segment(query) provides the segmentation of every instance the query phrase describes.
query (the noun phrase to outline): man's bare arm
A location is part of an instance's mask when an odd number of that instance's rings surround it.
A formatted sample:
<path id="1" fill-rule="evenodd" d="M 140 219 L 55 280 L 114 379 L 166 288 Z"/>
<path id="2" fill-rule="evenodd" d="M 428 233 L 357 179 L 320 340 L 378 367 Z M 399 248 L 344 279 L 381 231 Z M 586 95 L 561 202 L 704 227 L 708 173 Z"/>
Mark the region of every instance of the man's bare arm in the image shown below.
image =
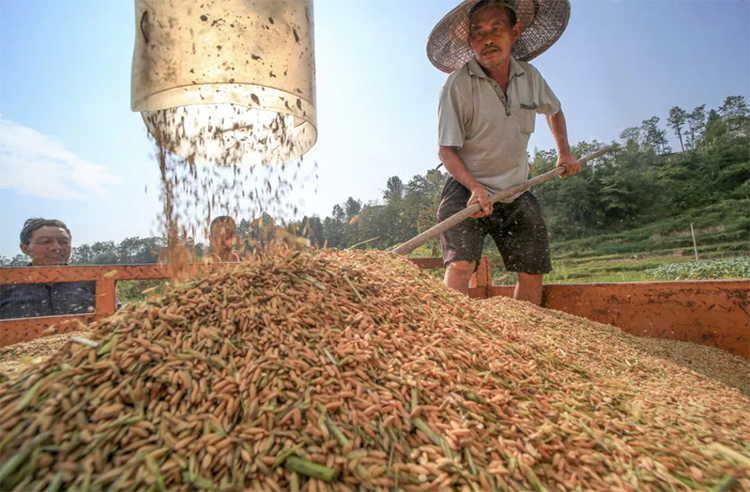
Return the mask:
<path id="1" fill-rule="evenodd" d="M 469 171 L 456 151 L 455 147 L 440 146 L 438 154 L 441 161 L 449 173 L 460 183 L 473 193 L 467 205 L 471 205 L 478 202 L 482 208 L 481 212 L 472 217 L 477 218 L 490 215 L 493 209 L 492 204 L 488 202 L 488 194 L 486 190 Z"/>
<path id="2" fill-rule="evenodd" d="M 482 186 L 468 170 L 466 166 L 461 159 L 454 147 L 440 146 L 438 154 L 441 161 L 444 165 L 447 171 L 457 180 L 468 189 L 472 191 Z"/>
<path id="3" fill-rule="evenodd" d="M 555 140 L 559 155 L 570 154 L 570 147 L 568 141 L 566 121 L 562 109 L 553 115 L 546 115 L 546 120 Z"/>
<path id="4" fill-rule="evenodd" d="M 546 115 L 546 119 L 549 127 L 555 139 L 558 151 L 558 158 L 557 167 L 564 167 L 566 170 L 563 176 L 568 176 L 577 173 L 580 169 L 580 163 L 572 156 L 568 139 L 566 122 L 562 109 L 554 115 Z"/>

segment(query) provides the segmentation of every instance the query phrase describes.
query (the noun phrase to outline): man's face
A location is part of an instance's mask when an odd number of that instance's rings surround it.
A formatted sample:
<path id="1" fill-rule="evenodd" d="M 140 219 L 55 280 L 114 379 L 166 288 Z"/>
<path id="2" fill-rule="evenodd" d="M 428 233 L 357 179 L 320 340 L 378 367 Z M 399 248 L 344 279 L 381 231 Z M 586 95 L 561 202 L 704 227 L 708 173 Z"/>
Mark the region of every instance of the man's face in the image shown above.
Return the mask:
<path id="1" fill-rule="evenodd" d="M 236 228 L 228 224 L 217 224 L 212 230 L 210 238 L 210 242 L 213 248 L 218 252 L 224 252 L 229 251 L 233 248 L 237 241 L 237 235 Z"/>
<path id="2" fill-rule="evenodd" d="M 65 229 L 53 226 L 44 226 L 37 229 L 32 233 L 29 244 L 22 244 L 21 248 L 24 254 L 31 257 L 33 266 L 45 266 L 64 265 L 68 263 L 71 253 L 71 238 Z"/>
<path id="3" fill-rule="evenodd" d="M 469 43 L 480 64 L 487 69 L 493 69 L 505 63 L 510 57 L 512 44 L 520 35 L 520 24 L 511 27 L 509 17 L 505 8 L 500 5 L 491 5 L 481 9 L 472 16 L 469 32 Z"/>

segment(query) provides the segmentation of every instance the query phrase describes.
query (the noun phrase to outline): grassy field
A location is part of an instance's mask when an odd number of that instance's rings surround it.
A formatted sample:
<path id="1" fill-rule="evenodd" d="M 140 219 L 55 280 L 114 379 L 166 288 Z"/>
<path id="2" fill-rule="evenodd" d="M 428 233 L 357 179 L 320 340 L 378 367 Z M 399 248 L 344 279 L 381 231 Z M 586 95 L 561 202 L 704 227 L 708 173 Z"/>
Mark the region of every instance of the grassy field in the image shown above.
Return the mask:
<path id="1" fill-rule="evenodd" d="M 709 263 L 707 268 L 702 268 L 699 276 L 689 273 L 696 268 L 665 268 L 666 265 L 695 263 L 690 224 L 694 226 L 699 257 L 702 267 L 704 261 L 721 259 L 734 262 L 750 262 L 750 200 L 728 200 L 719 204 L 703 208 L 687 211 L 683 217 L 658 221 L 633 229 L 614 234 L 597 235 L 561 242 L 552 242 L 553 272 L 545 278 L 547 283 L 586 283 L 673 280 L 692 278 L 743 278 L 745 270 L 734 268 L 715 268 L 716 262 Z M 493 279 L 496 284 L 513 284 L 516 279 L 514 274 L 506 272 L 502 266 L 502 259 L 493 246 L 487 248 L 493 265 Z M 648 271 L 661 267 L 661 275 Z"/>

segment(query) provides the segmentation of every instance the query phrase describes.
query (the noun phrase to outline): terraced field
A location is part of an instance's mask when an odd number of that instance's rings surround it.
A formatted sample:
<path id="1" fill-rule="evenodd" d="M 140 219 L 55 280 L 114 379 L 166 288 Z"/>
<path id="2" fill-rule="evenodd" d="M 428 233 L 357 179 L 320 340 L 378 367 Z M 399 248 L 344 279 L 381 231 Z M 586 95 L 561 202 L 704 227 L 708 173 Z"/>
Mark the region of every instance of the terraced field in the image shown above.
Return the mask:
<path id="1" fill-rule="evenodd" d="M 747 278 L 747 268 L 732 268 L 727 265 L 748 264 L 750 260 L 750 221 L 748 200 L 735 200 L 728 205 L 706 207 L 703 211 L 693 211 L 685 217 L 656 222 L 640 228 L 615 234 L 598 235 L 562 242 L 552 242 L 553 271 L 546 279 L 547 283 L 578 283 L 646 281 L 700 278 Z M 496 284 L 515 284 L 516 276 L 503 269 L 500 255 L 493 252 L 489 255 L 493 264 L 493 277 Z M 670 267 L 670 265 L 695 262 L 690 222 L 694 223 L 700 267 Z M 686 272 L 697 270 L 704 272 L 697 276 Z M 495 247 L 488 247 L 486 251 L 492 251 Z M 710 260 L 723 260 L 720 264 Z"/>

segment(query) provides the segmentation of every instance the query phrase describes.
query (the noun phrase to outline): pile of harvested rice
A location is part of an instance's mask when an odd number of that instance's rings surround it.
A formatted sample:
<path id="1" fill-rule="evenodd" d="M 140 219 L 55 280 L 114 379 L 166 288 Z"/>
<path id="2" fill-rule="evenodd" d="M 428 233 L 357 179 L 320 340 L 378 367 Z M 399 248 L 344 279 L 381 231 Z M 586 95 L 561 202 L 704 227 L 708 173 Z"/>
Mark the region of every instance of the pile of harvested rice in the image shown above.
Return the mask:
<path id="1" fill-rule="evenodd" d="M 713 347 L 686 342 L 646 337 L 637 337 L 629 335 L 630 341 L 640 349 L 656 357 L 665 359 L 704 375 L 718 380 L 730 386 L 738 388 L 745 395 L 750 397 L 750 361 L 737 355 L 733 355 L 723 350 Z"/>
<path id="2" fill-rule="evenodd" d="M 19 343 L 5 347 L 0 348 L 0 372 L 10 372 L 16 370 L 26 364 L 33 363 L 37 363 L 42 361 L 51 355 L 67 342 L 72 337 L 81 337 L 85 338 L 91 335 L 87 332 L 72 332 L 68 333 L 45 336 L 26 342 Z"/>
<path id="3" fill-rule="evenodd" d="M 739 392 L 649 356 L 613 336 L 597 345 L 583 335 L 534 336 L 534 319 L 513 319 L 513 303 L 472 302 L 451 292 L 402 259 L 380 252 L 315 253 L 297 252 L 246 264 L 183 286 L 136 309 L 126 310 L 95 327 L 92 346 L 70 342 L 44 363 L 24 368 L 0 389 L 0 489 L 137 490 L 396 490 L 704 490 L 715 486 L 730 490 L 750 490 L 750 421 L 747 400 Z"/>
<path id="4" fill-rule="evenodd" d="M 528 303 L 518 303 L 510 301 L 506 298 L 499 298 L 488 301 L 492 303 L 509 303 L 511 319 L 518 319 L 518 314 L 527 313 L 535 319 L 533 324 L 520 323 L 515 325 L 518 330 L 528 329 L 531 336 L 559 335 L 561 333 L 579 332 L 583 326 L 593 329 L 586 332 L 590 341 L 596 345 L 602 343 L 602 337 L 610 338 L 614 337 L 623 343 L 627 343 L 648 354 L 684 367 L 737 389 L 750 398 L 750 361 L 717 348 L 683 341 L 647 337 L 633 336 L 614 327 L 572 316 L 540 309 Z M 87 332 L 75 332 L 66 334 L 47 336 L 5 347 L 0 349 L 0 375 L 9 373 L 27 364 L 41 362 L 63 345 L 73 336 L 86 338 L 91 335 Z M 549 332 L 541 333 L 540 324 L 544 324 Z"/>
<path id="5" fill-rule="evenodd" d="M 482 302 L 485 309 L 494 309 L 497 316 L 513 321 L 514 328 L 527 334 L 535 339 L 551 341 L 553 345 L 563 347 L 565 351 L 579 359 L 584 359 L 605 347 L 608 356 L 610 351 L 606 345 L 617 344 L 620 359 L 624 357 L 624 351 L 628 350 L 627 359 L 637 362 L 644 358 L 644 353 L 686 368 L 719 381 L 737 389 L 750 398 L 750 361 L 717 348 L 683 341 L 634 336 L 614 327 L 556 311 L 545 310 L 527 303 L 518 303 L 504 297 L 496 297 Z M 586 348 L 587 352 L 581 352 L 582 346 Z M 715 381 L 708 381 L 709 384 L 715 385 Z M 649 359 L 655 363 L 659 361 Z"/>

